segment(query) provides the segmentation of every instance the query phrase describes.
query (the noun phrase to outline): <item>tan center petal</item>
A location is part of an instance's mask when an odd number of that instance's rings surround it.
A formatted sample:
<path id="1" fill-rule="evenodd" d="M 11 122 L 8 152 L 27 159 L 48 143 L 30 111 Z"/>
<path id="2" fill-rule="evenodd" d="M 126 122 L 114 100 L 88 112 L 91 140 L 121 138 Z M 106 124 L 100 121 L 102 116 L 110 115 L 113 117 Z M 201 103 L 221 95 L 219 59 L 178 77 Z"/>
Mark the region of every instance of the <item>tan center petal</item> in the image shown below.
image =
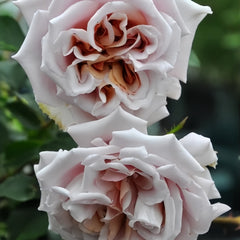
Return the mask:
<path id="1" fill-rule="evenodd" d="M 96 212 L 91 219 L 87 219 L 83 222 L 83 226 L 90 232 L 88 233 L 99 233 L 101 230 L 104 224 L 104 223 L 100 221 L 100 218 L 97 212 Z"/>
<path id="2" fill-rule="evenodd" d="M 102 24 L 104 23 L 100 23 L 95 26 L 95 40 L 98 46 L 103 47 L 105 46 L 103 45 L 108 45 L 110 41 L 108 38 L 108 31 L 104 25 Z"/>
<path id="3" fill-rule="evenodd" d="M 141 82 L 140 79 L 138 75 L 134 70 L 133 66 L 130 64 L 125 63 L 124 61 L 120 60 L 121 61 L 114 62 L 112 65 L 112 69 L 109 73 L 109 78 L 111 82 L 120 88 L 125 92 L 128 94 L 135 94 L 140 87 L 141 86 Z"/>
<path id="4" fill-rule="evenodd" d="M 89 43 L 85 42 L 80 39 L 75 35 L 73 35 L 71 39 L 71 46 L 73 46 L 77 47 L 79 52 L 84 56 L 86 56 L 94 53 L 98 53 Z"/>
<path id="5" fill-rule="evenodd" d="M 131 239 L 132 231 L 134 231 L 129 225 L 129 221 L 128 217 L 124 214 L 120 214 L 117 216 L 109 222 L 109 231 L 107 239 L 108 240 L 120 239 L 129 240 Z"/>
<path id="6" fill-rule="evenodd" d="M 126 14 L 118 13 L 114 13 L 105 17 L 100 23 L 96 24 L 94 31 L 94 38 L 97 45 L 103 49 L 115 47 L 118 47 L 124 45 L 126 41 L 126 34 L 127 18 Z"/>
<path id="7" fill-rule="evenodd" d="M 106 74 L 107 74 L 109 70 L 108 65 L 104 62 L 97 62 L 93 63 L 88 61 L 87 63 L 81 63 L 77 65 L 79 65 L 78 69 L 80 72 L 80 74 L 82 70 L 90 72 L 96 79 L 103 79 Z"/>
<path id="8" fill-rule="evenodd" d="M 105 97 L 106 95 L 106 103 L 110 101 L 111 101 L 111 100 L 114 96 L 115 95 L 115 91 L 113 87 L 109 84 L 101 88 L 101 92 L 104 93 Z"/>

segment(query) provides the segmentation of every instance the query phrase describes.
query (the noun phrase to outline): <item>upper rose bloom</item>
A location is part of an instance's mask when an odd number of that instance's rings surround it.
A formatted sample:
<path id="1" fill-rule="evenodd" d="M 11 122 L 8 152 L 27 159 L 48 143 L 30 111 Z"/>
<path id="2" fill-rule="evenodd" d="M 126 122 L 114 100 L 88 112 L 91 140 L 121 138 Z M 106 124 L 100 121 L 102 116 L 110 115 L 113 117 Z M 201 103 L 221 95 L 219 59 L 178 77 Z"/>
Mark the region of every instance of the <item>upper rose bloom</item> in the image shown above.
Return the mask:
<path id="1" fill-rule="evenodd" d="M 208 138 L 192 133 L 179 140 L 172 134 L 161 136 L 150 136 L 145 133 L 147 123 L 124 112 L 120 109 L 114 112 L 107 117 L 97 121 L 76 125 L 69 128 L 69 132 L 81 147 L 66 151 L 40 153 L 40 163 L 34 167 L 42 192 L 39 210 L 47 211 L 49 219 L 49 228 L 62 236 L 65 240 L 87 240 L 91 239 L 116 240 L 195 240 L 199 234 L 207 233 L 212 220 L 229 209 L 226 205 L 219 203 L 211 204 L 209 200 L 220 196 L 206 166 L 216 163 L 217 157 Z M 116 131 L 110 132 L 116 122 L 121 123 Z M 138 130 L 130 128 L 135 120 Z M 107 129 L 105 134 L 103 129 Z"/>
<path id="2" fill-rule="evenodd" d="M 32 85 L 37 101 L 45 112 L 64 128 L 74 124 L 101 118 L 109 114 L 119 105 L 127 111 L 143 119 L 147 120 L 150 124 L 163 118 L 168 114 L 166 107 L 166 97 L 178 99 L 181 91 L 179 79 L 185 82 L 189 56 L 193 39 L 197 26 L 207 13 L 211 13 L 210 8 L 199 5 L 189 0 L 19 0 L 14 3 L 19 7 L 30 26 L 27 36 L 20 50 L 15 56 L 27 73 Z"/>

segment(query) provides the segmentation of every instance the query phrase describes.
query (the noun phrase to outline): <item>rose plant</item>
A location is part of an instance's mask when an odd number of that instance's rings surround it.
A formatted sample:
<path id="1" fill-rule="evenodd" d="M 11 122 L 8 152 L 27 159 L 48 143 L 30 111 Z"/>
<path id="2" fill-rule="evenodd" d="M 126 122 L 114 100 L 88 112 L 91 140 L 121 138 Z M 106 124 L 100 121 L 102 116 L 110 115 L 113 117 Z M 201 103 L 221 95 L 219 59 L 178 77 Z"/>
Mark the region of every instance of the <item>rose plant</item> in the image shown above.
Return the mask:
<path id="1" fill-rule="evenodd" d="M 16 0 L 16 5 L 20 8 L 30 27 L 25 40 L 21 48 L 14 58 L 23 66 L 31 82 L 36 99 L 43 111 L 47 113 L 64 129 L 73 124 L 99 119 L 109 114 L 120 105 L 125 110 L 145 120 L 150 124 L 164 118 L 168 113 L 165 105 L 167 96 L 178 100 L 181 90 L 179 80 L 185 82 L 189 56 L 195 31 L 199 23 L 207 13 L 212 13 L 209 7 L 201 6 L 189 0 L 68 0 Z"/>
<path id="2" fill-rule="evenodd" d="M 120 109 L 118 109 L 106 117 L 95 121 L 72 126 L 67 130 L 80 146 L 69 151 L 47 152 L 40 152 L 40 163 L 34 167 L 42 191 L 40 209 L 48 213 L 50 229 L 60 234 L 63 239 L 73 240 L 86 239 L 99 239 L 106 240 L 121 239 L 174 240 L 196 240 L 198 235 L 207 232 L 212 220 L 229 209 L 226 205 L 219 203 L 211 204 L 209 200 L 220 197 L 207 167 L 217 162 L 216 154 L 209 139 L 195 133 L 191 133 L 179 140 L 172 134 L 161 136 L 151 136 L 146 134 L 146 122 Z"/>

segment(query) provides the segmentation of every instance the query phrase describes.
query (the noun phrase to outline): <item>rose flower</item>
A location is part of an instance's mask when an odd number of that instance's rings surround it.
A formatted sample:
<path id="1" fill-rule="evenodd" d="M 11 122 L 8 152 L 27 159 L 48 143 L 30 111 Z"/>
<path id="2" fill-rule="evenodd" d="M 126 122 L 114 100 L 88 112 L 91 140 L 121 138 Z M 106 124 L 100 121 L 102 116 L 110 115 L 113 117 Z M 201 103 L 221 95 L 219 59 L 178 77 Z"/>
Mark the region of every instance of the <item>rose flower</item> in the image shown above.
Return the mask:
<path id="1" fill-rule="evenodd" d="M 192 133 L 179 140 L 172 134 L 161 136 L 151 136 L 146 134 L 146 122 L 127 113 L 119 109 L 104 118 L 91 122 L 80 124 L 69 128 L 69 132 L 80 146 L 69 151 L 47 152 L 40 153 L 40 163 L 34 167 L 42 192 L 40 205 L 39 209 L 47 212 L 49 219 L 49 228 L 59 234 L 66 240 L 94 239 L 109 240 L 143 240 L 195 240 L 199 234 L 207 232 L 213 219 L 227 211 L 229 207 L 220 203 L 211 204 L 209 200 L 220 196 L 210 175 L 207 165 L 215 164 L 217 160 L 216 155 L 208 138 Z M 119 126 L 116 131 L 111 132 L 115 126 Z M 130 127 L 134 124 L 137 129 Z"/>
<path id="2" fill-rule="evenodd" d="M 19 0 L 14 3 L 19 7 L 30 26 L 29 31 L 23 44 L 19 51 L 14 57 L 24 68 L 31 82 L 36 99 L 43 111 L 47 113 L 64 129 L 73 124 L 99 119 L 109 114 L 119 106 L 131 113 L 147 121 L 151 124 L 167 116 L 166 101 L 167 96 L 178 100 L 181 90 L 179 80 L 186 82 L 186 74 L 192 42 L 197 26 L 207 13 L 211 13 L 210 8 L 199 5 L 189 0 L 38 0 Z"/>

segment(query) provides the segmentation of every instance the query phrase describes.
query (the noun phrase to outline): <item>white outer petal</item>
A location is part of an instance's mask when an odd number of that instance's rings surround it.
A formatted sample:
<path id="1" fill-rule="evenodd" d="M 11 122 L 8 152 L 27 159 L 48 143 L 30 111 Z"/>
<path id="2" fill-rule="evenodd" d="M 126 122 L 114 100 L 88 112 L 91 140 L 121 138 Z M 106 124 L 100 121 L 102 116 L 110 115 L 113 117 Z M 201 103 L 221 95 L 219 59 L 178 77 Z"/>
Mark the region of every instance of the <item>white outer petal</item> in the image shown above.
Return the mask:
<path id="1" fill-rule="evenodd" d="M 68 126 L 76 123 L 93 120 L 94 118 L 80 109 L 69 105 L 56 96 L 57 89 L 55 83 L 40 69 L 42 56 L 41 49 L 41 41 L 42 37 L 46 34 L 48 27 L 48 11 L 38 11 L 34 16 L 27 35 L 19 51 L 12 57 L 19 62 L 24 69 L 28 76 L 32 86 L 36 101 L 39 103 L 41 108 L 46 113 L 58 123 L 60 127 L 64 129 Z M 39 21 L 41 24 L 41 28 L 35 27 L 39 25 Z"/>
<path id="2" fill-rule="evenodd" d="M 135 146 L 135 147 L 144 145 L 148 152 L 155 154 L 167 160 L 173 164 L 176 164 L 179 168 L 184 167 L 184 172 L 193 174 L 205 171 L 200 165 L 182 145 L 173 134 L 169 134 L 162 136 L 153 136 L 147 135 L 136 130 L 132 128 L 133 129 L 122 131 L 114 131 L 112 134 L 112 139 L 109 143 L 121 147 L 127 146 L 132 147 L 130 146 Z"/>
<path id="3" fill-rule="evenodd" d="M 181 12 L 180 12 L 176 3 L 176 0 L 170 0 L 166 1 L 158 0 L 153 0 L 153 1 L 155 5 L 158 10 L 158 11 L 163 12 L 172 17 L 178 24 L 182 30 L 183 34 L 184 35 L 188 33 L 189 33 L 189 31 L 183 18 L 181 15 Z"/>
<path id="4" fill-rule="evenodd" d="M 52 1 L 53 0 L 16 0 L 18 1 L 13 1 L 15 5 L 19 8 L 22 13 L 28 24 L 29 25 L 31 24 L 32 20 L 33 17 L 36 12 L 40 10 L 47 10 L 49 6 Z"/>
<path id="5" fill-rule="evenodd" d="M 214 163 L 217 162 L 217 157 L 216 153 L 213 149 L 212 144 L 210 139 L 198 134 L 194 133 L 191 133 L 179 140 L 188 151 L 190 153 L 191 153 L 194 158 L 199 162 L 201 166 L 206 166 Z"/>
<path id="6" fill-rule="evenodd" d="M 32 85 L 36 100 L 42 102 L 46 102 L 55 105 L 58 101 L 55 96 L 56 90 L 55 84 L 51 80 L 47 75 L 40 70 L 42 52 L 41 54 L 41 39 L 43 35 L 47 33 L 48 17 L 48 13 L 45 11 L 38 11 L 34 17 L 28 33 L 20 49 L 17 54 L 12 57 L 15 59 L 21 64 L 28 76 Z M 41 28 L 35 28 L 41 21 Z"/>
<path id="7" fill-rule="evenodd" d="M 153 234 L 153 236 L 149 235 L 152 237 L 156 234 L 156 235 L 160 233 L 161 229 L 162 222 L 164 218 L 163 213 L 160 212 L 158 204 L 153 205 L 149 205 L 145 203 L 140 199 L 142 198 L 137 198 L 136 204 L 135 207 L 134 214 L 133 218 L 129 221 L 129 226 L 136 229 L 137 232 L 144 237 L 146 236 L 144 236 L 148 231 L 144 229 L 148 227 L 152 228 L 154 228 L 150 230 Z M 156 238 L 145 238 L 148 239 L 158 239 Z M 139 225 L 144 225 L 139 227 Z M 136 223 L 140 223 L 141 224 L 136 224 Z"/>
<path id="8" fill-rule="evenodd" d="M 186 82 L 187 78 L 187 75 L 188 63 L 191 50 L 193 39 L 198 25 L 207 14 L 211 14 L 212 12 L 210 8 L 210 7 L 198 5 L 198 4 L 190 0 L 176 0 L 176 2 L 183 19 L 184 19 L 186 25 L 189 30 L 189 34 L 186 35 L 182 37 L 180 52 L 178 56 L 177 61 L 174 68 L 171 73 L 174 76 L 178 78 L 184 82 Z"/>
<path id="9" fill-rule="evenodd" d="M 98 120 L 77 125 L 69 127 L 67 131 L 80 147 L 86 147 L 91 146 L 91 141 L 98 137 L 100 137 L 107 141 L 111 140 L 112 136 L 112 130 L 120 130 L 129 129 L 133 127 L 142 132 L 145 133 L 147 132 L 146 126 L 147 122 L 130 114 L 126 112 L 119 106 L 116 110 L 109 115 L 103 118 Z"/>

